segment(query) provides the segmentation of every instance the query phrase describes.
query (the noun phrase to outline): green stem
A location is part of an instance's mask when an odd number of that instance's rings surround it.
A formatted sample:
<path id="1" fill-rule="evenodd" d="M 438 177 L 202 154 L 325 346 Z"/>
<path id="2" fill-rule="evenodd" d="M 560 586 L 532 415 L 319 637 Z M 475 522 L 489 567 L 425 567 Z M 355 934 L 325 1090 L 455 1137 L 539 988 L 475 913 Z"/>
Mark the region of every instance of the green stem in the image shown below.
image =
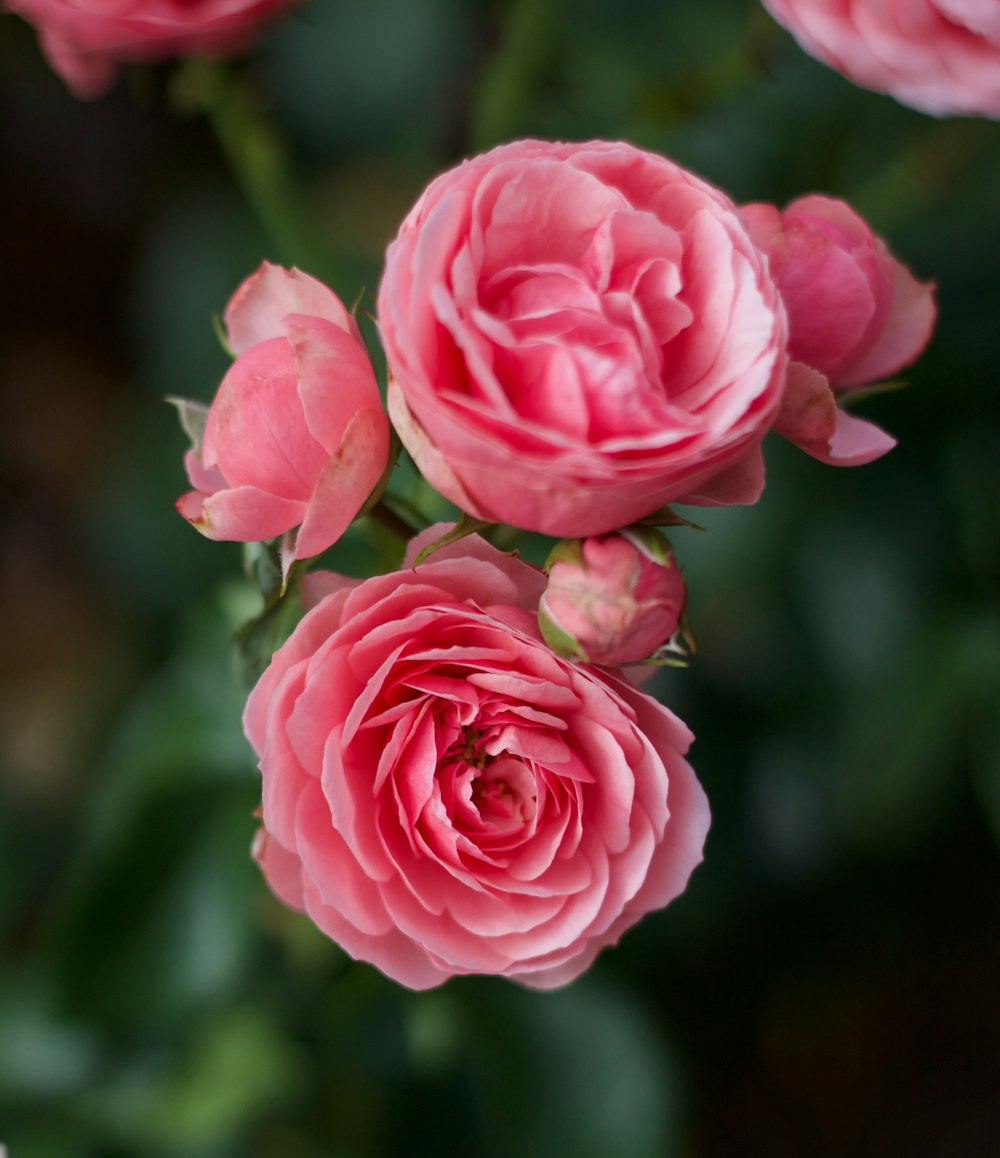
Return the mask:
<path id="1" fill-rule="evenodd" d="M 274 126 L 269 122 L 245 80 L 232 68 L 220 63 L 192 59 L 185 62 L 175 78 L 174 97 L 180 107 L 199 110 L 206 116 L 230 168 L 274 249 L 274 258 L 284 264 L 315 268 L 317 261 L 315 238 L 293 180 L 286 150 Z"/>
<path id="2" fill-rule="evenodd" d="M 407 542 L 417 533 L 420 528 L 413 526 L 388 505 L 385 499 L 380 499 L 367 514 L 402 542 Z"/>
<path id="3" fill-rule="evenodd" d="M 471 146 L 478 152 L 526 131 L 525 116 L 532 108 L 535 82 L 545 65 L 553 46 L 554 38 L 564 18 L 559 0 L 515 0 L 507 5 L 499 47 L 485 70 L 470 118 L 469 135 Z"/>

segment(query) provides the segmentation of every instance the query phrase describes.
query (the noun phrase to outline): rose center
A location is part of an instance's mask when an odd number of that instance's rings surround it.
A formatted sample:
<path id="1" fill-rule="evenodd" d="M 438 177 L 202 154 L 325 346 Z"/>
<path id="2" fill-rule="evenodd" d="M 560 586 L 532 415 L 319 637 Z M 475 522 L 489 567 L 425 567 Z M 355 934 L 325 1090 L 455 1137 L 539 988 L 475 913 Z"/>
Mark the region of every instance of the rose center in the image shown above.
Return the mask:
<path id="1" fill-rule="evenodd" d="M 471 801 L 483 822 L 502 829 L 518 826 L 533 818 L 536 807 L 536 794 L 533 774 L 522 761 L 507 754 L 495 758 L 487 756 L 485 763 L 471 782 Z"/>
<path id="2" fill-rule="evenodd" d="M 441 765 L 441 770 L 456 786 L 458 798 L 466 801 L 454 818 L 463 828 L 460 813 L 468 810 L 465 823 L 471 822 L 474 828 L 485 826 L 502 832 L 517 828 L 533 818 L 537 807 L 535 778 L 530 768 L 520 759 L 505 751 L 495 755 L 488 752 L 484 744 L 485 734 L 475 728 L 465 728 L 459 741 L 453 744 Z"/>

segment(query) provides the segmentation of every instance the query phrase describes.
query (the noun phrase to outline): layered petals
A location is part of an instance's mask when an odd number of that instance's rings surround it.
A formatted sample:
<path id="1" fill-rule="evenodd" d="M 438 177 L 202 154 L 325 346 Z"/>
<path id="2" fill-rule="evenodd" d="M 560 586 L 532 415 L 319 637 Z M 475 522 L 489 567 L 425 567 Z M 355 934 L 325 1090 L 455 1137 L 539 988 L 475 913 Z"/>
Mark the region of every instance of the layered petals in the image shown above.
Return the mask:
<path id="1" fill-rule="evenodd" d="M 248 701 L 244 727 L 259 756 L 263 783 L 262 827 L 253 852 L 276 895 L 311 918 L 348 952 L 413 989 L 431 988 L 458 974 L 491 973 L 544 989 L 570 981 L 641 916 L 677 897 L 700 858 L 709 820 L 706 799 L 684 757 L 692 736 L 668 710 L 612 673 L 567 662 L 548 650 L 537 631 L 536 610 L 546 579 L 540 571 L 474 537 L 440 549 L 418 567 L 359 582 L 316 579 L 315 604 L 277 654 Z M 413 544 L 411 559 L 441 529 L 436 527 Z"/>
<path id="2" fill-rule="evenodd" d="M 377 307 L 390 372 L 389 407 L 397 432 L 430 484 L 470 514 L 560 536 L 596 535 L 636 521 L 674 499 L 696 499 L 719 476 L 753 453 L 778 410 L 785 368 L 785 319 L 779 296 L 733 205 L 724 195 L 665 158 L 617 143 L 564 144 L 520 140 L 473 159 L 434 180 L 408 216 L 389 250 Z M 753 501 L 760 486 L 728 487 L 729 501 Z"/>

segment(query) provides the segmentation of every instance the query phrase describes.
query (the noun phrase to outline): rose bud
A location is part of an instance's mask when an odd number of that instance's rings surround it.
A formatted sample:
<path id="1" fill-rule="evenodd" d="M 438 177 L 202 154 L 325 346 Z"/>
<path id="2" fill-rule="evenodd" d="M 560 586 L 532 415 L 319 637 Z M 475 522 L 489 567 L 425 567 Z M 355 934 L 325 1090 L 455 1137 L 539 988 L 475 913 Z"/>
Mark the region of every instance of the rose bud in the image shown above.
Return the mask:
<path id="1" fill-rule="evenodd" d="M 919 282 L 845 202 L 812 194 L 793 201 L 782 211 L 767 203 L 743 206 L 742 215 L 752 237 L 768 258 L 770 272 L 778 286 L 787 313 L 789 366 L 785 391 L 774 429 L 820 460 L 837 465 L 860 465 L 883 455 L 896 441 L 875 425 L 843 411 L 837 403 L 862 387 L 888 377 L 917 358 L 929 339 L 936 315 L 932 284 Z"/>
<path id="2" fill-rule="evenodd" d="M 539 604 L 539 627 L 547 643 L 562 657 L 607 666 L 631 664 L 645 660 L 667 643 L 677 630 L 685 603 L 685 586 L 668 540 L 651 528 L 636 526 L 617 533 L 559 543 L 545 565 L 550 580 Z"/>
<path id="3" fill-rule="evenodd" d="M 262 23 L 291 0 L 113 0 L 7 0 L 6 7 L 35 26 L 47 61 L 77 97 L 88 99 L 103 95 L 115 82 L 118 61 L 151 61 L 186 55 L 215 57 L 240 52 L 250 46 Z"/>
<path id="4" fill-rule="evenodd" d="M 251 542 L 270 539 L 299 528 L 282 550 L 287 563 L 319 554 L 338 540 L 369 497 L 387 466 L 390 433 L 370 359 L 350 314 L 332 291 L 308 274 L 265 263 L 237 289 L 225 312 L 229 343 L 236 357 L 209 408 L 181 401 L 182 419 L 194 444 L 184 460 L 193 489 L 177 500 L 178 511 L 209 539 Z"/>

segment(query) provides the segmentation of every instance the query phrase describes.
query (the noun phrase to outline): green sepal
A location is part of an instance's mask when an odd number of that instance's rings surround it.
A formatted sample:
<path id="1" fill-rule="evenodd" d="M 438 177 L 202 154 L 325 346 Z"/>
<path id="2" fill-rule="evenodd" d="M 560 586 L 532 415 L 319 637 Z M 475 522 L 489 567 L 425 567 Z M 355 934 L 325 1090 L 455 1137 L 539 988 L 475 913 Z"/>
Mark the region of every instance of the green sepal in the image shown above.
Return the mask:
<path id="1" fill-rule="evenodd" d="M 417 567 L 436 551 L 442 548 L 495 525 L 493 522 L 476 519 L 469 516 L 463 512 L 454 528 L 422 549 L 417 556 L 413 563 L 413 567 Z"/>
<path id="2" fill-rule="evenodd" d="M 221 315 L 217 312 L 213 312 L 211 316 L 211 322 L 214 334 L 220 345 L 225 352 L 231 359 L 235 360 L 237 356 L 230 346 L 228 334 L 223 323 Z"/>
<path id="3" fill-rule="evenodd" d="M 685 606 L 681 613 L 677 628 L 669 640 L 650 657 L 640 662 L 638 666 L 665 666 L 677 668 L 685 668 L 690 666 L 690 661 L 697 651 L 695 639 L 691 630 Z"/>
<path id="4" fill-rule="evenodd" d="M 244 570 L 260 591 L 263 603 L 261 611 L 241 627 L 234 636 L 236 660 L 241 679 L 248 688 L 254 685 L 262 672 L 267 667 L 274 652 L 288 637 L 301 615 L 298 598 L 287 598 L 289 589 L 307 565 L 293 558 L 296 531 L 291 531 L 277 540 L 244 544 L 243 553 Z"/>
<path id="5" fill-rule="evenodd" d="M 266 605 L 259 615 L 250 620 L 237 631 L 234 637 L 235 658 L 239 677 L 244 687 L 248 690 L 253 687 L 269 664 L 274 653 L 288 638 L 301 617 L 301 607 L 298 598 L 279 598 Z"/>
<path id="6" fill-rule="evenodd" d="M 553 652 L 563 658 L 576 662 L 588 662 L 588 656 L 576 639 L 555 622 L 541 607 L 538 612 L 538 624 L 541 635 L 546 643 Z"/>
<path id="7" fill-rule="evenodd" d="M 645 526 L 681 526 L 700 531 L 706 531 L 704 527 L 679 515 L 668 506 L 665 506 L 638 521 L 636 525 Z"/>
<path id="8" fill-rule="evenodd" d="M 663 567 L 670 567 L 676 565 L 671 544 L 667 537 L 650 525 L 636 524 L 623 529 L 619 534 L 644 554 L 646 558 Z"/>
<path id="9" fill-rule="evenodd" d="M 868 398 L 887 393 L 893 393 L 909 388 L 910 383 L 903 379 L 890 379 L 856 388 L 840 389 L 835 392 L 838 405 L 849 408 L 853 406 L 855 402 L 862 402 Z"/>
<path id="10" fill-rule="evenodd" d="M 181 425 L 196 453 L 200 453 L 209 411 L 209 407 L 205 404 L 175 396 L 167 396 L 164 401 L 176 408 Z"/>
<path id="11" fill-rule="evenodd" d="M 550 571 L 558 563 L 567 563 L 582 569 L 585 565 L 583 549 L 583 539 L 565 539 L 558 542 L 548 555 L 543 568 L 547 575 Z"/>

